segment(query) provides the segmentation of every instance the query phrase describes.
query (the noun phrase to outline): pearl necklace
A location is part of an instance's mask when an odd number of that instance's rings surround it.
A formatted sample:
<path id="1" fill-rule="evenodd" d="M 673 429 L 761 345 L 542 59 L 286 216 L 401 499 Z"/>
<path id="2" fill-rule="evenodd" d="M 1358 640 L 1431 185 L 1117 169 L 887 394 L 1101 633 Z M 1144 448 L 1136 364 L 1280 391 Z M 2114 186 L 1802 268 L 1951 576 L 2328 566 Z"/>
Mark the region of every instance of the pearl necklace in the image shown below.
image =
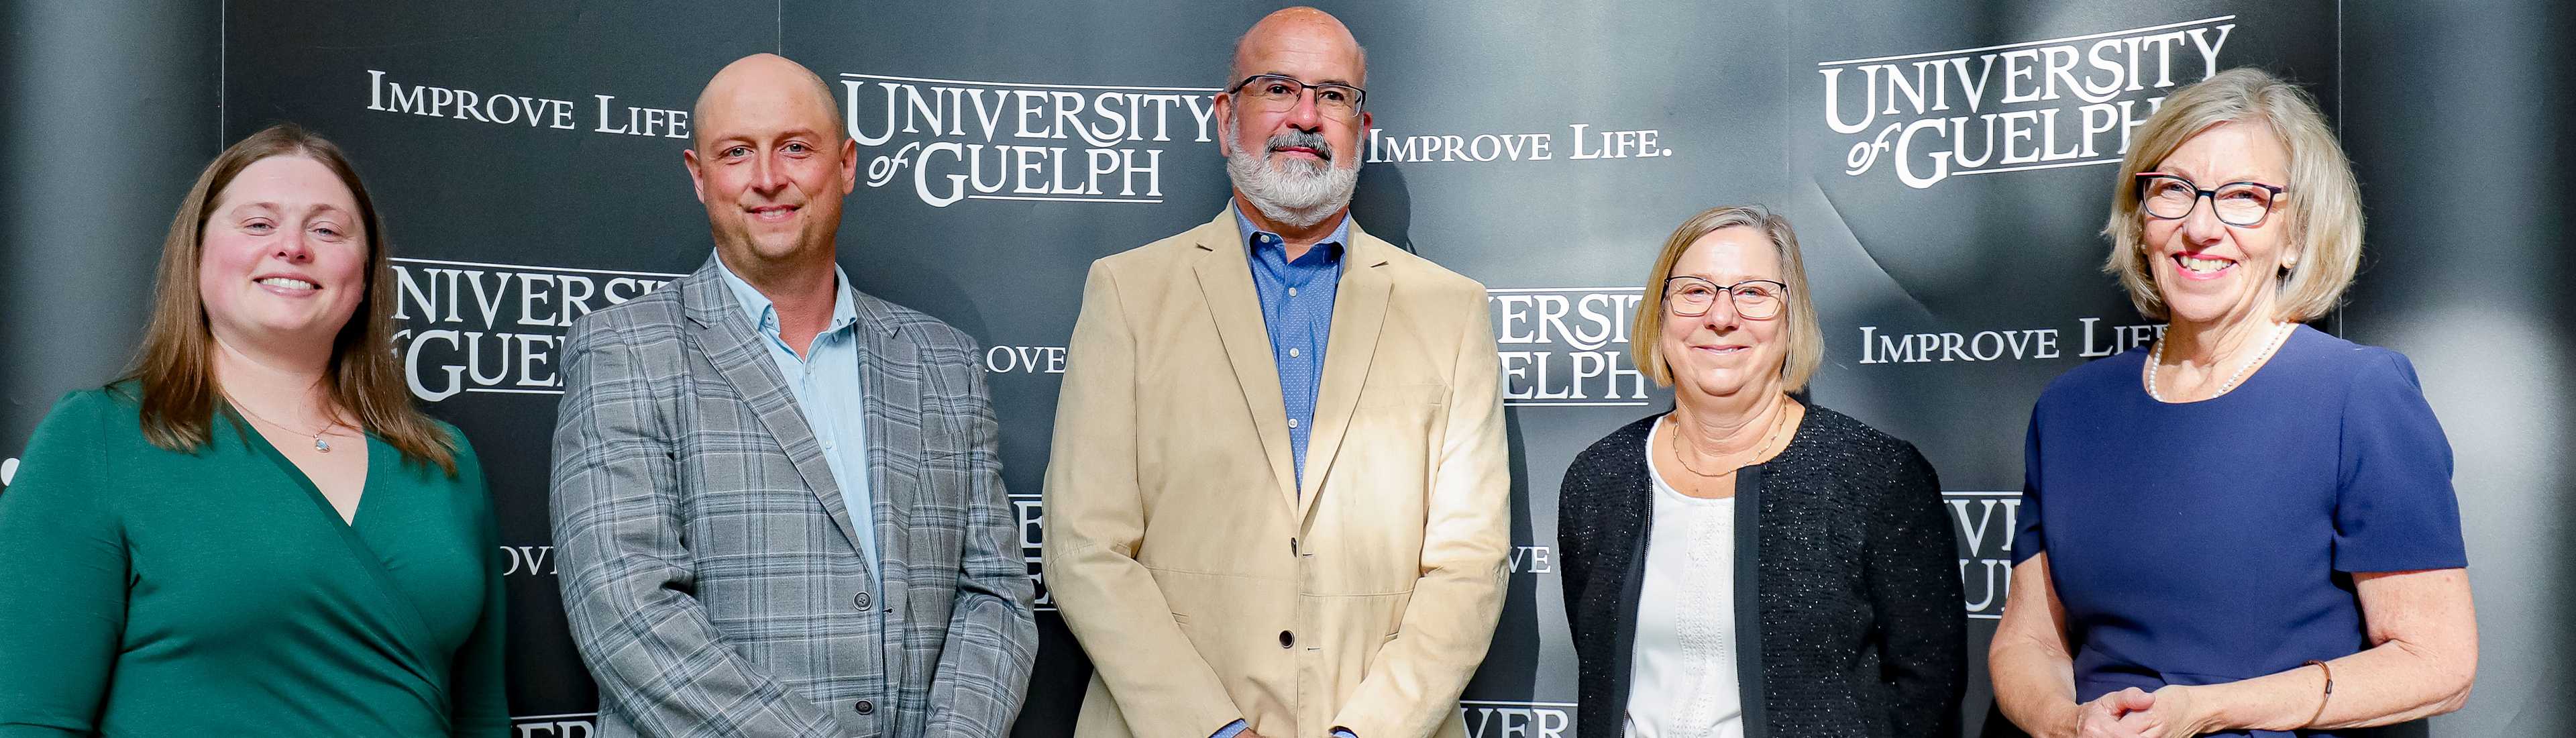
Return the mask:
<path id="1" fill-rule="evenodd" d="M 2262 353 L 2245 362 L 2222 386 L 2207 399 L 2212 399 L 2226 394 L 2256 365 L 2268 358 L 2285 342 L 2287 336 L 2295 330 L 2297 323 L 2285 323 L 2273 336 Z M 2167 402 L 2158 392 L 2156 378 L 2161 362 L 2161 351 L 2167 342 L 2161 336 L 2155 341 L 2147 368 L 2146 389 L 2151 398 L 2159 402 Z"/>

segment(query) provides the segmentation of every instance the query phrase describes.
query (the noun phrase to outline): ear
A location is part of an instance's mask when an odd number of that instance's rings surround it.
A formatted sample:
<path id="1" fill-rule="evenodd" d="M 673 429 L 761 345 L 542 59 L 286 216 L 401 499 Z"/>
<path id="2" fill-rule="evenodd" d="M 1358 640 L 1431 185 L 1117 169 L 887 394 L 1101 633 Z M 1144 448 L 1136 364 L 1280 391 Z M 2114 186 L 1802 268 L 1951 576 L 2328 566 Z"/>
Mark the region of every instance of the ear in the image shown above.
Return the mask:
<path id="1" fill-rule="evenodd" d="M 842 195 L 848 195 L 853 191 L 856 183 L 856 170 L 857 156 L 855 140 L 845 136 L 840 147 L 839 160 Z"/>
<path id="2" fill-rule="evenodd" d="M 690 176 L 695 196 L 703 204 L 706 199 L 701 165 L 695 149 L 683 149 L 684 165 Z"/>
<path id="3" fill-rule="evenodd" d="M 1369 111 L 1363 110 L 1360 120 L 1363 137 L 1364 139 L 1367 131 L 1373 128 L 1373 114 Z"/>
<path id="4" fill-rule="evenodd" d="M 1221 157 L 1230 157 L 1234 154 L 1231 139 L 1231 132 L 1234 126 L 1234 112 L 1231 105 L 1232 99 L 1231 93 L 1220 92 L 1213 97 L 1212 106 L 1215 121 L 1218 128 L 1218 150 Z"/>

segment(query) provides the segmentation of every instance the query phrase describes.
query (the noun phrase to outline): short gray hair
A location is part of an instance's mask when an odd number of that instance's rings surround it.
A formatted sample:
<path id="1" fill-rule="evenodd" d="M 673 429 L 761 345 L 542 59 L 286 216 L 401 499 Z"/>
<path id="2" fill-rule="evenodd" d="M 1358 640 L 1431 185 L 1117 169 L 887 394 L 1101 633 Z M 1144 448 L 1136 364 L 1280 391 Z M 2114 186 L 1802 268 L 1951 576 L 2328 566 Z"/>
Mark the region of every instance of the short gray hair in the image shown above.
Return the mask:
<path id="1" fill-rule="evenodd" d="M 2155 286 L 2150 260 L 2146 258 L 2136 174 L 2150 170 L 2190 139 L 2222 122 L 2261 124 L 2288 152 L 2288 189 L 2283 200 L 2287 247 L 2299 255 L 2298 266 L 2281 279 L 2274 318 L 2299 322 L 2316 319 L 2334 308 L 2354 279 L 2359 263 L 2364 224 L 2357 184 L 2348 161 L 2308 92 L 2254 67 L 2227 70 L 2173 92 L 2137 130 L 2134 144 L 2121 163 L 2104 233 L 2112 245 L 2103 269 L 2118 277 L 2139 312 L 2150 319 L 2167 319 L 2167 306 Z"/>

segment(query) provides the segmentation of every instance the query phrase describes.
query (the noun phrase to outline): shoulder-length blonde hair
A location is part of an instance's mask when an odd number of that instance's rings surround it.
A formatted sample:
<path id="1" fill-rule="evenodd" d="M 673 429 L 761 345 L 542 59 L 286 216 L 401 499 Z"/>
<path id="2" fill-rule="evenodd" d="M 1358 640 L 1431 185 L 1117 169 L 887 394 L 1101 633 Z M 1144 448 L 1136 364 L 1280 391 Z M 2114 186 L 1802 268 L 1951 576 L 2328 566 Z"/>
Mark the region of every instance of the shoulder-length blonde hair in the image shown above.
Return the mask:
<path id="1" fill-rule="evenodd" d="M 200 173 L 173 220 L 158 268 L 155 303 L 142 343 L 130 369 L 118 383 L 135 382 L 143 432 L 152 444 L 168 450 L 191 453 L 208 445 L 220 394 L 212 370 L 212 338 L 199 284 L 204 228 L 218 197 L 240 172 L 255 162 L 278 156 L 302 156 L 326 166 L 351 190 L 367 245 L 367 277 L 358 310 L 335 336 L 325 377 L 326 389 L 337 405 L 354 414 L 364 430 L 385 440 L 408 461 L 434 464 L 455 475 L 455 440 L 412 403 L 393 345 L 395 301 L 389 251 L 380 219 L 364 186 L 343 153 L 333 143 L 292 124 L 279 124 L 256 133 L 226 149 Z"/>
<path id="2" fill-rule="evenodd" d="M 1751 228 L 1763 234 L 1775 248 L 1787 293 L 1786 355 L 1781 370 L 1783 392 L 1801 391 L 1821 363 L 1824 343 L 1795 233 L 1785 218 L 1758 204 L 1713 208 L 1688 218 L 1668 237 L 1654 263 L 1631 327 L 1629 353 L 1637 369 L 1660 386 L 1672 386 L 1673 373 L 1659 346 L 1665 319 L 1664 287 L 1681 255 L 1697 240 L 1720 229 L 1736 227 Z"/>
<path id="3" fill-rule="evenodd" d="M 2118 277 L 2139 312 L 2150 319 L 2167 320 L 2166 304 L 2157 289 L 2145 249 L 2136 174 L 2151 170 L 2191 138 L 2223 122 L 2261 124 L 2288 152 L 2288 180 L 2282 201 L 2286 248 L 2298 255 L 2297 266 L 2281 277 L 2274 318 L 2305 323 L 2335 308 L 2357 273 L 2364 225 L 2356 181 L 2346 158 L 2311 97 L 2299 87 L 2251 67 L 2228 70 L 2173 92 L 2137 130 L 2132 147 L 2121 163 L 2104 232 L 2112 244 L 2103 270 Z"/>

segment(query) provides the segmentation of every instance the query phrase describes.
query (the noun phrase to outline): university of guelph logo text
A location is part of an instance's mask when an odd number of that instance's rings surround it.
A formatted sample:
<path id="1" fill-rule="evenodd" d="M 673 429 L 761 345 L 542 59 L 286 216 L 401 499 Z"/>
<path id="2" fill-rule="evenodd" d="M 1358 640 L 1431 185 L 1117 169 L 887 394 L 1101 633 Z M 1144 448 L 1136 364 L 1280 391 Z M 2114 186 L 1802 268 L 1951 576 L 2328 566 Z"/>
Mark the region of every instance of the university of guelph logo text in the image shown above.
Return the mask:
<path id="1" fill-rule="evenodd" d="M 932 79 L 844 73 L 842 78 L 849 135 L 862 150 L 863 184 L 878 188 L 905 182 L 925 204 L 945 208 L 964 200 L 1159 203 L 1167 150 L 1177 142 L 1202 143 L 1214 141 L 1213 96 L 1219 88 L 1058 85 Z"/>

